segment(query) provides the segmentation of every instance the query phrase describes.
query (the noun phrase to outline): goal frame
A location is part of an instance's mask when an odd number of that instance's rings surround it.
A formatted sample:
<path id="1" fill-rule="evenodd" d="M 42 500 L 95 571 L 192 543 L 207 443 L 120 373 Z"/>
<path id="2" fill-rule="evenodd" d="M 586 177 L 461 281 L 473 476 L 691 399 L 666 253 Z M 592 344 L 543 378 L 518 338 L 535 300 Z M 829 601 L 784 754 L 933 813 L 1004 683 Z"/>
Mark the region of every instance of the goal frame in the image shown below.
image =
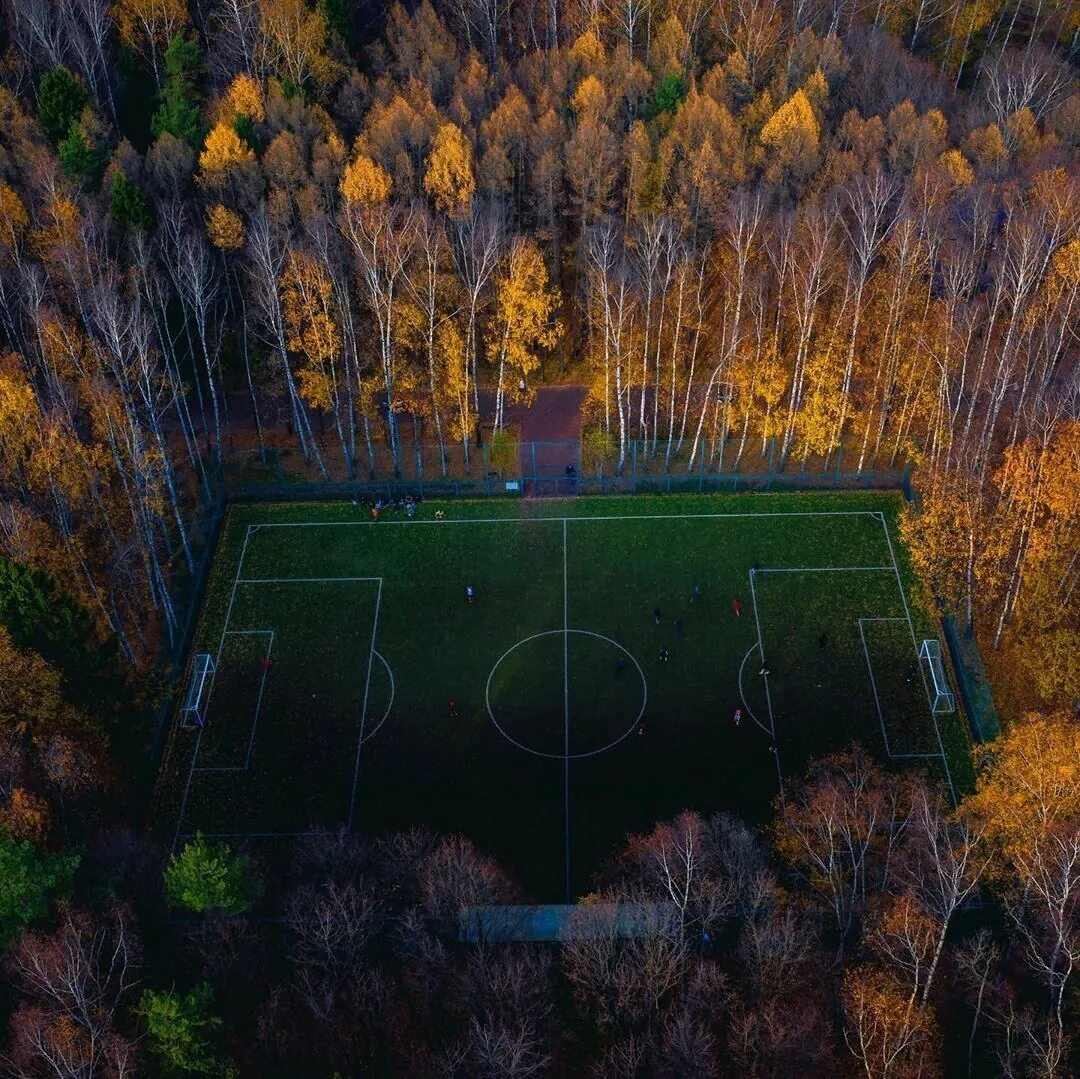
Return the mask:
<path id="1" fill-rule="evenodd" d="M 928 677 L 926 686 L 932 713 L 937 714 L 950 714 L 956 711 L 955 696 L 948 683 L 942 656 L 940 641 L 935 638 L 924 638 L 920 644 L 918 654 L 920 663 L 928 673 Z"/>
<path id="2" fill-rule="evenodd" d="M 203 728 L 205 721 L 204 708 L 208 680 L 216 673 L 216 664 L 211 652 L 201 652 L 194 655 L 191 675 L 188 684 L 188 688 L 180 714 L 180 725 L 186 729 Z"/>

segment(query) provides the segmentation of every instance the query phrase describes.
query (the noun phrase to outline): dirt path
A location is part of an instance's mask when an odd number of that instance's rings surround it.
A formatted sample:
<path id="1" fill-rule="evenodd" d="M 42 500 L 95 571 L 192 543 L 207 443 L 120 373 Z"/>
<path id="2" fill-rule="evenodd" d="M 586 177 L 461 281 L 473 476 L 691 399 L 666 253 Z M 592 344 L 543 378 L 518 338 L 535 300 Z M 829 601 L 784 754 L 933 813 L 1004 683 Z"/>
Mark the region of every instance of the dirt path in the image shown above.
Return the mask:
<path id="1" fill-rule="evenodd" d="M 538 388 L 535 402 L 529 407 L 512 403 L 507 404 L 505 410 L 505 422 L 507 426 L 519 428 L 521 442 L 531 442 L 577 441 L 581 438 L 582 419 L 582 408 L 587 391 L 585 386 L 572 385 Z M 484 416 L 490 416 L 493 411 L 493 398 L 481 393 L 481 409 Z"/>

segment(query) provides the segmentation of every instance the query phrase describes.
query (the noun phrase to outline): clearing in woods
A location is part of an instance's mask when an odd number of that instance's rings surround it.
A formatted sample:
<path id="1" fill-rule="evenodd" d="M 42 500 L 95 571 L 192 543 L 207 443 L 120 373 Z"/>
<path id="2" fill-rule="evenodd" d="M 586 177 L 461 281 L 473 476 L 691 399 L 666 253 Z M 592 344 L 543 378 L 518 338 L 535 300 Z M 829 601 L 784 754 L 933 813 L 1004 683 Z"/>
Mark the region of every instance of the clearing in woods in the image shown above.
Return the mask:
<path id="1" fill-rule="evenodd" d="M 206 690 L 202 729 L 173 729 L 159 786 L 158 815 L 174 843 L 197 832 L 243 844 L 343 826 L 369 834 L 421 824 L 443 833 L 461 832 L 501 860 L 535 900 L 564 902 L 587 889 L 595 869 L 632 833 L 689 807 L 707 814 L 725 808 L 753 821 L 766 820 L 786 778 L 800 774 L 808 760 L 858 741 L 892 766 L 923 766 L 955 791 L 970 782 L 969 744 L 960 715 L 933 716 L 916 650 L 934 631 L 895 533 L 900 496 L 875 492 L 727 495 L 423 503 L 412 520 L 392 509 L 373 522 L 366 507 L 349 504 L 238 505 L 231 507 L 193 649 L 213 654 L 216 669 Z"/>

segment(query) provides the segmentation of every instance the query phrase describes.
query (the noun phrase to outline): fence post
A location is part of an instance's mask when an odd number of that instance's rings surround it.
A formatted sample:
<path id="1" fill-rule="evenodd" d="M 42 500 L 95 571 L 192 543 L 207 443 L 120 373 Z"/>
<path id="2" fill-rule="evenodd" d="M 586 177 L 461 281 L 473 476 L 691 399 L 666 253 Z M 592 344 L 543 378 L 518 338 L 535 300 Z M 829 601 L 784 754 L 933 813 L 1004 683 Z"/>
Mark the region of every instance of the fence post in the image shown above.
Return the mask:
<path id="1" fill-rule="evenodd" d="M 769 439 L 769 459 L 767 469 L 765 488 L 767 490 L 771 484 L 774 472 L 775 436 Z"/>

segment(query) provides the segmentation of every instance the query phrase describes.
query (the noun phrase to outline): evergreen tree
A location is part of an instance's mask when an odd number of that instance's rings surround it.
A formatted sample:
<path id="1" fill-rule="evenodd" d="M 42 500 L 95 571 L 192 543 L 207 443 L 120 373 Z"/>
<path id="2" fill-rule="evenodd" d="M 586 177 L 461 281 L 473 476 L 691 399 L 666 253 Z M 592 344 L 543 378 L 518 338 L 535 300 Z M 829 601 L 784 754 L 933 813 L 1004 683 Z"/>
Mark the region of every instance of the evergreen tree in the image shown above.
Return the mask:
<path id="1" fill-rule="evenodd" d="M 664 113 L 675 113 L 680 105 L 687 95 L 687 86 L 682 76 L 676 72 L 670 72 L 657 82 L 651 94 L 646 107 L 646 114 L 648 119 L 652 119 Z"/>
<path id="2" fill-rule="evenodd" d="M 38 118 L 44 131 L 53 143 L 60 143 L 68 134 L 71 128 L 78 120 L 89 101 L 89 96 L 82 82 L 65 67 L 59 66 L 40 78 L 38 86 Z"/>
<path id="3" fill-rule="evenodd" d="M 220 1062 L 211 1042 L 211 1033 L 221 1026 L 221 1020 L 209 1011 L 214 991 L 208 983 L 202 983 L 185 995 L 171 991 L 144 991 L 136 1010 L 146 1023 L 147 1036 L 152 1053 L 160 1060 L 165 1074 L 221 1074 L 227 1071 Z"/>
<path id="4" fill-rule="evenodd" d="M 200 96 L 196 84 L 201 65 L 201 59 L 198 44 L 178 34 L 170 42 L 165 54 L 166 79 L 161 92 L 159 106 L 151 122 L 152 134 L 157 137 L 166 132 L 196 147 L 201 143 L 202 131 L 199 119 Z"/>
<path id="5" fill-rule="evenodd" d="M 117 171 L 111 185 L 110 214 L 115 221 L 124 228 L 139 230 L 148 228 L 153 221 L 148 204 L 136 185 L 131 182 L 122 172 Z"/>
<path id="6" fill-rule="evenodd" d="M 105 164 L 106 158 L 104 151 L 91 140 L 79 124 L 73 124 L 58 148 L 59 158 L 64 174 L 91 184 L 96 183 Z"/>
<path id="7" fill-rule="evenodd" d="M 228 845 L 223 843 L 210 844 L 200 834 L 187 843 L 178 855 L 173 855 L 165 872 L 165 885 L 170 901 L 177 905 L 199 913 L 210 912 L 225 914 L 240 913 L 247 909 L 258 890 L 258 883 L 248 872 L 247 859 L 241 855 L 234 855 Z"/>

